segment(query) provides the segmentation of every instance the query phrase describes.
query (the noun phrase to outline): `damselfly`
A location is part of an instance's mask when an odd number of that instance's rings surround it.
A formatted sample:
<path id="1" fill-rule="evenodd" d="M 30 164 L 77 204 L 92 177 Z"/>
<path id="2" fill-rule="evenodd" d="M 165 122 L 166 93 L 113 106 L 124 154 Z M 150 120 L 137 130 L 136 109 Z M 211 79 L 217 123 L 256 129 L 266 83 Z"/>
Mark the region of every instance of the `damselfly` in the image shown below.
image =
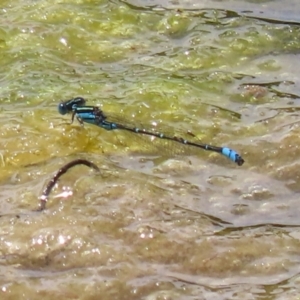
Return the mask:
<path id="1" fill-rule="evenodd" d="M 92 124 L 100 127 L 106 130 L 117 130 L 115 129 L 123 130 L 137 134 L 146 135 L 183 144 L 183 145 L 197 147 L 205 150 L 210 151 L 216 152 L 222 154 L 240 166 L 244 163 L 243 159 L 238 153 L 231 149 L 227 147 L 219 147 L 201 143 L 197 141 L 193 141 L 174 135 L 172 135 L 161 132 L 154 131 L 140 127 L 129 125 L 129 122 L 123 121 L 118 121 L 122 119 L 118 117 L 116 122 L 113 117 L 105 114 L 99 107 L 93 106 L 86 106 L 85 104 L 86 102 L 84 98 L 80 97 L 75 98 L 62 102 L 58 105 L 58 109 L 59 113 L 63 115 L 67 113 L 72 113 L 72 121 L 73 123 L 75 116 L 81 124 L 86 123 Z"/>

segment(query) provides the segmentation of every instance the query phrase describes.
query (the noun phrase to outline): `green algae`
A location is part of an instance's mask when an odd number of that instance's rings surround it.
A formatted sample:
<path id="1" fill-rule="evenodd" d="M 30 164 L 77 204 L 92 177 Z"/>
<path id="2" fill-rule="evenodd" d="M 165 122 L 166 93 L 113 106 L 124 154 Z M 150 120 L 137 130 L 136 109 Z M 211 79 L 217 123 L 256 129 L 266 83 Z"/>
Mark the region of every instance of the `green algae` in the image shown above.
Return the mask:
<path id="1" fill-rule="evenodd" d="M 204 299 L 209 296 L 221 299 L 283 299 L 285 293 L 298 293 L 297 272 L 299 246 L 298 235 L 299 148 L 298 99 L 299 95 L 298 56 L 300 27 L 295 23 L 271 22 L 220 7 L 196 9 L 186 8 L 183 2 L 179 8 L 145 5 L 141 7 L 125 1 L 81 1 L 2 1 L 0 5 L 0 50 L 1 108 L 0 112 L 1 226 L 0 252 L 2 257 L 0 288 L 3 299 L 42 297 L 49 300 L 54 297 L 88 299 Z M 239 168 L 223 157 L 204 152 L 191 156 L 176 156 L 169 145 L 161 144 L 156 147 L 144 139 L 120 132 L 108 132 L 91 125 L 70 124 L 70 116 L 60 116 L 57 111 L 57 103 L 75 96 L 85 96 L 89 105 L 99 105 L 107 114 L 113 113 L 132 123 L 173 128 L 175 133 L 190 131 L 202 142 L 232 147 L 244 157 L 246 164 Z M 30 211 L 38 205 L 37 198 L 45 184 L 62 164 L 78 157 L 90 158 L 102 169 L 100 176 L 79 167 L 63 177 L 49 202 L 47 212 L 39 214 Z M 65 188 L 72 188 L 73 196 L 67 199 L 55 198 Z"/>

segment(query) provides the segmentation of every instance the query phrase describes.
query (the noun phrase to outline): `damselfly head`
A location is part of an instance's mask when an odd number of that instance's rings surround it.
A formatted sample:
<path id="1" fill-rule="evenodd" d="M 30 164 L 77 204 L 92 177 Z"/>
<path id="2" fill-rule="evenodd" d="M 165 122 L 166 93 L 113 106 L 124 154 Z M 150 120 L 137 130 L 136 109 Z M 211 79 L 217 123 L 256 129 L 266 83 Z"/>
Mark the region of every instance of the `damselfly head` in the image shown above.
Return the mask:
<path id="1" fill-rule="evenodd" d="M 61 102 L 63 103 L 59 103 L 58 106 L 58 112 L 62 115 L 64 115 L 68 113 L 68 110 L 65 104 L 66 103 Z"/>
<path id="2" fill-rule="evenodd" d="M 76 97 L 69 100 L 64 101 L 60 103 L 59 102 L 58 109 L 59 113 L 63 115 L 67 114 L 68 113 L 73 111 L 76 107 L 85 105 L 86 101 L 84 98 L 80 97 Z"/>

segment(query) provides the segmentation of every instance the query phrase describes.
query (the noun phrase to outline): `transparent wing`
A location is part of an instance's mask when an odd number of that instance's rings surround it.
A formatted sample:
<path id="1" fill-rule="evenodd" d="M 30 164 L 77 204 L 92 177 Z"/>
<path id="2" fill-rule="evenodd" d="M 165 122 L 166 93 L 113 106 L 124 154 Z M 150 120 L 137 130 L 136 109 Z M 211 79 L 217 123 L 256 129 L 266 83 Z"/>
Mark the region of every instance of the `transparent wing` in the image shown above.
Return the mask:
<path id="1" fill-rule="evenodd" d="M 175 140 L 177 139 L 181 139 L 188 140 L 195 143 L 200 143 L 199 139 L 192 133 L 188 131 L 178 130 L 166 125 L 150 126 L 146 126 L 140 122 L 131 120 L 126 120 L 118 115 L 110 114 L 107 117 L 106 121 L 110 122 L 129 128 L 134 129 L 138 128 L 140 133 L 136 133 L 122 129 L 117 130 L 119 135 L 122 131 L 122 134 L 127 135 L 130 142 L 138 142 L 141 148 L 153 149 L 155 152 L 159 152 L 161 154 L 198 154 L 206 151 L 202 149 L 194 146 L 186 145 Z M 156 135 L 160 135 L 161 134 L 165 137 L 169 137 L 175 139 L 171 140 L 157 137 L 153 135 L 143 134 L 143 130 Z"/>

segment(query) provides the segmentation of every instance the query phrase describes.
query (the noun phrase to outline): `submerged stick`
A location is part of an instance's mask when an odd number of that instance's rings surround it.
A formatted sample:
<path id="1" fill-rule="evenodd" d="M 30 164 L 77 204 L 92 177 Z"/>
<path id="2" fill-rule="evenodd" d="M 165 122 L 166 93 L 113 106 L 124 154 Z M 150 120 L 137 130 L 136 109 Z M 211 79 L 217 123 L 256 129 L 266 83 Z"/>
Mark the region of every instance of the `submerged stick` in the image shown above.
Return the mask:
<path id="1" fill-rule="evenodd" d="M 77 165 L 85 165 L 93 169 L 98 172 L 100 171 L 100 170 L 97 165 L 87 160 L 83 159 L 77 159 L 68 163 L 58 170 L 58 171 L 52 178 L 47 185 L 42 194 L 39 198 L 40 200 L 39 208 L 35 211 L 41 211 L 45 209 L 46 207 L 46 203 L 48 199 L 48 197 L 54 186 L 60 177 L 64 174 L 71 168 Z"/>

